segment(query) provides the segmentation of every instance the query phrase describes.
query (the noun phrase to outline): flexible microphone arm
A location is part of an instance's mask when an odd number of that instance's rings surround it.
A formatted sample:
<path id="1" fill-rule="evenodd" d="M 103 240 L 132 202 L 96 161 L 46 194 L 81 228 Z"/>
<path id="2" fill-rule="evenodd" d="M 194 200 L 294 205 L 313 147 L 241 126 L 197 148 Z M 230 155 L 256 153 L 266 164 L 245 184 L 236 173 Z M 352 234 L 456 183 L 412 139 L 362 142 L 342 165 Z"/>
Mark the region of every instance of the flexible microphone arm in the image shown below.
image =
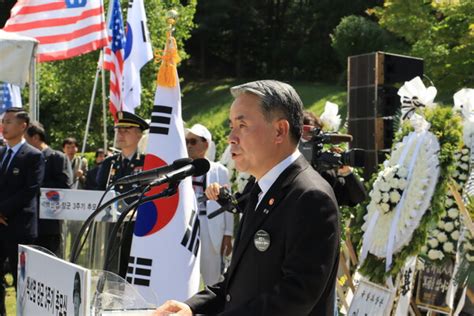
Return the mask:
<path id="1" fill-rule="evenodd" d="M 240 213 L 242 212 L 239 208 L 237 204 L 228 203 L 228 204 L 222 206 L 207 216 L 210 220 L 211 219 L 217 216 L 226 211 L 228 211 L 234 214 Z M 247 199 L 248 199 L 249 193 L 247 193 L 236 199 L 237 203 L 239 203 Z"/>
<path id="2" fill-rule="evenodd" d="M 122 194 L 116 196 L 102 205 L 99 205 L 96 209 L 86 220 L 82 226 L 75 240 L 74 241 L 73 246 L 71 251 L 70 260 L 71 263 L 75 263 L 79 254 L 78 252 L 80 245 L 82 236 L 86 230 L 93 222 L 96 216 L 106 208 L 115 202 L 121 199 L 124 199 L 142 194 L 142 191 L 140 187 L 136 187 Z M 107 192 L 108 190 L 104 191 Z"/>

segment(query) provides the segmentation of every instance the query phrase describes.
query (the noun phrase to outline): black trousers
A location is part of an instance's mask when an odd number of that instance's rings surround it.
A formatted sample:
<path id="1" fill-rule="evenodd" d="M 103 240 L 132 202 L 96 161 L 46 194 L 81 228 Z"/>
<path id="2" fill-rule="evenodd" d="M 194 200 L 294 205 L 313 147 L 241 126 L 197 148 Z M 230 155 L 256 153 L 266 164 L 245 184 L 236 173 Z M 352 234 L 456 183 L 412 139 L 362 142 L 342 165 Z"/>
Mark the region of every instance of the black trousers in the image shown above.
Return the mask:
<path id="1" fill-rule="evenodd" d="M 3 240 L 5 239 L 0 238 L 0 300 L 0 316 L 6 315 L 5 304 L 5 298 L 6 292 L 5 275 L 10 272 L 13 276 L 13 284 L 16 291 L 17 277 L 18 255 L 18 244 L 33 244 L 34 239 L 30 237 L 25 237 L 15 240 L 9 239 Z M 9 263 L 8 268 L 5 264 L 7 259 Z"/>

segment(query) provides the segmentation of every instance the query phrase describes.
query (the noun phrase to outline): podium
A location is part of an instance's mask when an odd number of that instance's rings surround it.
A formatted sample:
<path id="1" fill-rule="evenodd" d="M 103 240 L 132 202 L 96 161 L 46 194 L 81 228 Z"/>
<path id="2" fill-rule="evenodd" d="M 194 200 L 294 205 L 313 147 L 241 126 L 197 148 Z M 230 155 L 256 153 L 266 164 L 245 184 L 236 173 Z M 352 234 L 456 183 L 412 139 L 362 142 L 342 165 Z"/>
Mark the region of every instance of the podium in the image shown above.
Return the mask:
<path id="1" fill-rule="evenodd" d="M 119 315 L 152 315 L 156 306 L 145 301 L 135 288 L 117 275 L 108 271 L 91 270 L 58 258 L 44 248 L 33 246 L 19 245 L 19 252 L 17 298 L 17 315 L 58 315 L 91 316 L 102 315 L 106 316 Z"/>

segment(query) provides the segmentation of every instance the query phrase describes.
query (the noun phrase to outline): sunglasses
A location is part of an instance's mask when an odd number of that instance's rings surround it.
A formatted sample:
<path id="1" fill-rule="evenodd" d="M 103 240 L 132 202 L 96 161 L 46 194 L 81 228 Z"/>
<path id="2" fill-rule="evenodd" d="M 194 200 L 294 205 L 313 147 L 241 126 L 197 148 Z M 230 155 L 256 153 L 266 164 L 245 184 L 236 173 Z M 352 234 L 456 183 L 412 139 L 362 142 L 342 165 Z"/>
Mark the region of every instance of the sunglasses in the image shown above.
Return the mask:
<path id="1" fill-rule="evenodd" d="M 193 138 L 188 139 L 184 140 L 186 141 L 186 145 L 191 145 L 193 146 L 197 144 L 198 140 L 199 139 Z"/>

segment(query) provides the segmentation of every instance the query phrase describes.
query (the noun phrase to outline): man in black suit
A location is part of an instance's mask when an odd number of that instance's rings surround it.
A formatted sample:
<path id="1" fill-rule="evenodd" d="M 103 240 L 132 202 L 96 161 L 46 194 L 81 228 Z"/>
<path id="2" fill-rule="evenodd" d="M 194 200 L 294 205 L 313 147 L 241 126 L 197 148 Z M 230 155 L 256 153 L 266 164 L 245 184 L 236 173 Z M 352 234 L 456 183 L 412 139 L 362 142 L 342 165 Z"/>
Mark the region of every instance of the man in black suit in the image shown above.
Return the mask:
<path id="1" fill-rule="evenodd" d="M 26 130 L 25 137 L 28 143 L 42 152 L 45 162 L 45 169 L 43 181 L 40 187 L 47 188 L 60 188 L 69 189 L 73 182 L 73 178 L 71 165 L 69 159 L 61 152 L 54 150 L 47 145 L 46 140 L 46 134 L 42 125 L 38 122 L 32 122 Z M 39 219 L 38 230 L 38 237 L 34 243 L 45 248 L 56 254 L 59 258 L 63 258 L 63 251 L 62 247 L 63 241 L 62 236 L 61 223 L 59 220 Z"/>
<path id="2" fill-rule="evenodd" d="M 230 110 L 231 131 L 228 138 L 237 170 L 247 172 L 256 178 L 256 184 L 252 189 L 236 239 L 233 258 L 223 281 L 207 288 L 184 302 L 168 301 L 156 311 L 156 315 L 166 315 L 171 312 L 181 315 L 206 314 L 235 315 L 334 315 L 335 284 L 338 264 L 340 229 L 336 199 L 330 186 L 309 164 L 297 149 L 302 130 L 303 106 L 299 97 L 292 87 L 281 82 L 268 80 L 248 83 L 232 88 L 231 92 L 235 98 Z"/>
<path id="3" fill-rule="evenodd" d="M 12 274 L 13 274 L 15 288 L 16 284 L 18 253 L 18 244 L 31 244 L 37 236 L 37 209 L 39 189 L 43 178 L 44 170 L 44 160 L 40 151 L 28 144 L 23 137 L 30 120 L 28 114 L 21 108 L 11 108 L 6 111 L 2 121 L 4 138 L 8 141 L 6 147 L 0 148 L 0 160 L 1 164 L 0 171 L 0 281 L 7 271 L 3 271 L 4 262 L 8 258 Z M 5 296 L 4 290 L 0 295 L 0 315 L 6 314 L 3 309 Z M 0 287 L 0 293 L 4 289 Z"/>

